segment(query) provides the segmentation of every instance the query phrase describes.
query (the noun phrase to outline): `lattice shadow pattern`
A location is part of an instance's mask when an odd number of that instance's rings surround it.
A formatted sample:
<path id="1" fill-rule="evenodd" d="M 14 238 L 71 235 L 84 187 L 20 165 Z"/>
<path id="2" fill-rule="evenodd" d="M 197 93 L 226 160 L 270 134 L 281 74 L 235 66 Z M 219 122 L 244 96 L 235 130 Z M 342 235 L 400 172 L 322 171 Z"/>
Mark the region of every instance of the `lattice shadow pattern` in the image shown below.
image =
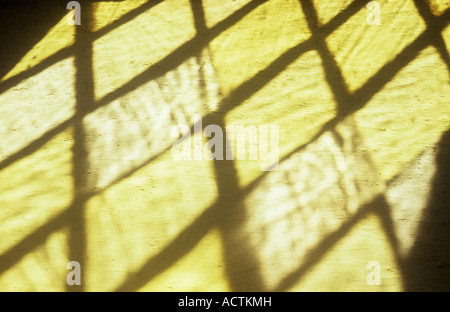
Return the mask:
<path id="1" fill-rule="evenodd" d="M 165 3 L 160 0 L 146 2 L 127 12 L 109 24 L 95 31 L 91 30 L 88 22 L 76 28 L 75 43 L 59 50 L 28 69 L 2 81 L 0 91 L 5 94 L 26 80 L 44 73 L 55 65 L 65 68 L 67 59 L 73 59 L 75 70 L 73 111 L 61 106 L 54 107 L 53 119 L 42 124 L 33 140 L 12 142 L 2 147 L 0 170 L 6 170 L 37 152 L 71 126 L 73 130 L 72 162 L 73 200 L 66 208 L 25 237 L 9 246 L 0 257 L 0 274 L 4 274 L 57 231 L 67 227 L 69 232 L 70 259 L 88 260 L 89 237 L 86 224 L 85 207 L 90 200 L 105 193 L 144 168 L 164 158 L 175 141 L 170 130 L 177 124 L 188 124 L 194 132 L 194 115 L 201 114 L 204 125 L 213 124 L 225 127 L 227 115 L 242 107 L 302 57 L 317 58 L 311 63 L 322 72 L 335 105 L 335 115 L 325 121 L 309 139 L 297 144 L 281 157 L 278 170 L 262 172 L 246 186 L 240 183 L 239 171 L 234 161 L 213 161 L 212 165 L 217 191 L 216 199 L 182 228 L 168 244 L 117 283 L 114 290 L 120 291 L 139 290 L 191 252 L 213 229 L 220 229 L 226 277 L 232 290 L 285 291 L 294 286 L 317 264 L 362 220 L 372 213 L 378 217 L 400 269 L 405 290 L 440 290 L 450 287 L 450 281 L 432 270 L 426 278 L 418 276 L 424 252 L 439 263 L 438 267 L 446 266 L 447 256 L 423 250 L 429 239 L 437 240 L 438 247 L 444 249 L 448 246 L 443 226 L 430 231 L 429 226 L 439 222 L 447 222 L 450 218 L 442 202 L 446 200 L 445 179 L 448 175 L 448 132 L 441 137 L 438 150 L 426 149 L 412 159 L 401 172 L 385 181 L 377 174 L 377 165 L 365 151 L 368 147 L 358 126 L 355 115 L 364 108 L 400 73 L 429 47 L 434 47 L 450 73 L 450 59 L 442 33 L 450 20 L 449 8 L 439 15 L 433 14 L 427 2 L 419 0 L 403 2 L 413 3 L 425 25 L 425 29 L 393 58 L 383 65 L 360 86 L 351 91 L 337 57 L 330 48 L 327 39 L 363 9 L 369 1 L 353 1 L 325 23 L 321 22 L 314 0 L 299 1 L 310 34 L 308 38 L 286 49 L 265 67 L 227 93 L 221 93 L 221 81 L 216 72 L 210 47 L 216 39 L 269 1 L 249 1 L 212 26 L 207 26 L 203 0 L 190 0 L 190 7 L 195 27 L 195 34 L 124 83 L 98 97 L 96 91 L 94 43 Z M 415 228 L 416 241 L 406 245 L 407 238 L 398 235 L 412 224 L 403 222 L 407 210 L 424 218 L 424 228 Z M 421 203 L 422 194 L 410 191 L 411 177 L 418 176 L 417 167 L 424 169 L 419 178 L 433 184 L 430 202 Z M 417 197 L 417 207 L 403 207 L 397 193 Z M 95 12 L 91 3 L 81 1 L 84 20 L 92 20 Z M 24 125 L 31 121 L 17 115 L 11 124 Z M 6 136 L 12 129 L 6 125 L 0 134 Z M 120 221 L 111 216 L 120 234 Z M 298 85 L 299 91 L 308 92 L 308 86 Z M 186 211 L 174 209 L 173 214 L 182 215 Z M 426 166 L 434 161 L 438 167 L 434 169 Z M 85 285 L 66 289 L 84 290 Z M 282 262 L 288 256 L 298 261 Z M 51 85 L 54 90 L 62 90 L 63 86 Z M 34 117 L 40 119 L 38 106 Z M 275 122 L 284 120 L 280 113 Z M 449 104 L 444 95 L 443 104 Z M 440 281 L 433 286 L 432 279 Z"/>

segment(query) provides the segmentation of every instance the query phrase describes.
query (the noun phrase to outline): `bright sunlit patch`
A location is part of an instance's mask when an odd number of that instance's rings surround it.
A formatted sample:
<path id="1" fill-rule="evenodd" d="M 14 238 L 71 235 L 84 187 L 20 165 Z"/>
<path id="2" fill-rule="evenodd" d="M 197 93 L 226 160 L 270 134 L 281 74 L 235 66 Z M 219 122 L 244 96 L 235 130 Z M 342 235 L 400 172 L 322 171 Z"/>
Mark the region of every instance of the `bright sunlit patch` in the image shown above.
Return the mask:
<path id="1" fill-rule="evenodd" d="M 390 206 L 391 217 L 394 222 L 394 229 L 398 239 L 400 255 L 407 257 L 409 251 L 415 242 L 417 230 L 423 217 L 424 211 L 427 206 L 430 199 L 429 195 L 432 190 L 432 184 L 436 168 L 435 158 L 436 148 L 429 147 L 416 159 L 401 172 L 389 185 L 386 192 L 386 199 Z"/>
<path id="2" fill-rule="evenodd" d="M 56 25 L 51 28 L 44 38 L 35 45 L 16 65 L 9 73 L 0 80 L 2 82 L 30 68 L 32 68 L 50 56 L 64 48 L 72 46 L 74 42 L 75 32 L 75 27 L 67 24 L 67 16 L 64 16 Z"/>
<path id="3" fill-rule="evenodd" d="M 86 275 L 88 290 L 99 291 L 112 291 L 126 283 L 128 289 L 132 289 L 138 280 L 148 282 L 145 276 L 162 273 L 155 266 L 140 272 L 150 258 L 156 257 L 187 227 L 211 205 L 217 197 L 216 182 L 211 162 L 195 161 L 174 162 L 169 151 L 161 157 L 145 166 L 138 171 L 94 197 L 88 202 L 85 215 L 87 232 L 89 263 Z M 176 252 L 160 259 L 155 265 L 162 267 L 169 261 L 177 262 Z M 200 252 L 193 252 L 196 258 L 203 258 L 204 247 Z M 197 238 L 185 235 L 186 243 Z M 212 251 L 212 257 L 220 257 Z M 197 234 L 196 228 L 190 235 Z M 209 223 L 198 225 L 207 227 Z M 175 250 L 183 249 L 179 245 Z M 214 222 L 210 218 L 207 222 Z M 129 277 L 132 281 L 130 285 Z"/>
<path id="4" fill-rule="evenodd" d="M 181 125 L 189 128 L 194 122 L 194 115 L 205 115 L 217 108 L 219 100 L 219 93 L 217 81 L 209 55 L 206 50 L 198 56 L 189 58 L 175 69 L 168 71 L 165 75 L 141 85 L 136 89 L 102 107 L 85 117 L 83 124 L 86 140 L 88 167 L 90 172 L 88 188 L 104 188 L 118 178 L 161 153 L 170 149 L 172 144 L 178 139 L 178 133 L 174 133 L 174 128 Z"/>
<path id="5" fill-rule="evenodd" d="M 101 37 L 94 42 L 93 60 L 95 84 L 95 98 L 98 99 L 124 85 L 136 76 L 140 74 L 157 62 L 165 58 L 177 48 L 194 37 L 195 31 L 189 1 L 185 0 L 180 1 L 166 0 L 155 7 L 143 12 L 132 20 L 122 25 Z M 131 91 L 137 85 L 131 85 L 127 91 Z"/>
<path id="6" fill-rule="evenodd" d="M 262 4 L 221 34 L 211 42 L 210 46 L 212 53 L 214 67 L 218 73 L 221 90 L 225 95 L 256 74 L 267 66 L 285 51 L 308 38 L 310 34 L 302 11 L 298 1 L 293 0 L 285 1 L 274 0 Z"/>
<path id="7" fill-rule="evenodd" d="M 178 261 L 168 270 L 149 282 L 145 287 L 141 288 L 140 291 L 187 292 L 192 291 L 194 292 L 206 290 L 210 292 L 226 292 L 231 290 L 228 286 L 227 277 L 223 260 L 220 232 L 215 229 L 207 234 L 191 251 L 190 253 Z"/>
<path id="8" fill-rule="evenodd" d="M 450 26 L 447 26 L 442 32 L 442 36 L 445 43 L 445 45 L 447 49 L 447 52 L 450 48 Z M 450 77 L 449 79 L 449 84 L 450 82 Z"/>
<path id="9" fill-rule="evenodd" d="M 349 232 L 338 236 L 339 240 L 335 245 L 326 252 L 322 254 L 315 259 L 312 257 L 315 265 L 306 270 L 298 282 L 289 289 L 289 291 L 335 292 L 350 292 L 359 291 L 375 292 L 379 291 L 396 292 L 403 290 L 402 279 L 400 269 L 395 257 L 394 251 L 388 237 L 384 234 L 385 232 L 380 219 L 377 215 L 369 214 L 358 222 Z M 380 285 L 373 285 L 368 283 L 371 279 L 369 274 L 374 274 L 379 273 L 379 279 Z M 373 268 L 367 266 L 370 262 L 375 262 L 379 264 L 379 272 L 374 272 Z"/>
<path id="10" fill-rule="evenodd" d="M 74 84 L 74 75 L 73 58 L 68 58 L 23 81 L 16 86 L 8 90 L 0 95 L 0 136 L 2 139 L 0 142 L 0 160 L 6 159 L 39 138 L 46 132 L 62 123 L 68 119 L 73 115 L 75 103 Z"/>

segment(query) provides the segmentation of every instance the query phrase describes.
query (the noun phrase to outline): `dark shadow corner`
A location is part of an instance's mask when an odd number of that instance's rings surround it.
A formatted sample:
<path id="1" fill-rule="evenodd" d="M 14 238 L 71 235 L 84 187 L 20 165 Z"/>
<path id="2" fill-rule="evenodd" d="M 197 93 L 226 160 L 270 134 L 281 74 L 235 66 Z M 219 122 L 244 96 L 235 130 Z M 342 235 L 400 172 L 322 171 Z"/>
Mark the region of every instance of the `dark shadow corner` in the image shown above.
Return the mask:
<path id="1" fill-rule="evenodd" d="M 442 137 L 437 147 L 436 164 L 436 173 L 433 181 L 429 199 L 428 206 L 425 211 L 418 231 L 416 241 L 407 258 L 403 261 L 404 271 L 404 279 L 405 291 L 450 291 L 450 178 L 450 129 Z"/>

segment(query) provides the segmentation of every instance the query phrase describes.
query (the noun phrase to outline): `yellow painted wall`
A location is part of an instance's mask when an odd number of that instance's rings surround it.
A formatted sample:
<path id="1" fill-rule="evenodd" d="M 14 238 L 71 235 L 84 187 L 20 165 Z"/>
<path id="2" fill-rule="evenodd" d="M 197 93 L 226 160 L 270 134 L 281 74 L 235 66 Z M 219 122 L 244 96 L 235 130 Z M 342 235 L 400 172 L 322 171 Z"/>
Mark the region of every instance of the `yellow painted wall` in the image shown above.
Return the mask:
<path id="1" fill-rule="evenodd" d="M 380 1 L 381 25 L 368 25 L 366 1 L 302 1 L 288 0 L 252 1 L 187 0 L 131 1 L 82 3 L 82 26 L 67 25 L 67 10 L 61 9 L 61 19 L 0 81 L 0 291 L 224 291 L 243 290 L 270 291 L 404 291 L 407 278 L 403 264 L 418 237 L 422 217 L 431 196 L 439 142 L 450 126 L 450 110 L 448 1 L 428 1 L 418 8 L 413 1 Z M 279 163 L 274 171 L 260 171 L 261 160 L 174 160 L 171 149 L 179 134 L 172 131 L 176 125 L 192 126 L 199 116 L 206 124 L 247 126 L 276 125 L 279 130 Z M 66 282 L 68 261 L 79 261 L 82 272 L 82 285 L 69 286 Z M 368 285 L 368 262 L 380 263 L 381 285 Z M 187 138 L 206 144 L 207 138 L 194 133 Z M 425 16 L 437 20 L 433 28 Z"/>

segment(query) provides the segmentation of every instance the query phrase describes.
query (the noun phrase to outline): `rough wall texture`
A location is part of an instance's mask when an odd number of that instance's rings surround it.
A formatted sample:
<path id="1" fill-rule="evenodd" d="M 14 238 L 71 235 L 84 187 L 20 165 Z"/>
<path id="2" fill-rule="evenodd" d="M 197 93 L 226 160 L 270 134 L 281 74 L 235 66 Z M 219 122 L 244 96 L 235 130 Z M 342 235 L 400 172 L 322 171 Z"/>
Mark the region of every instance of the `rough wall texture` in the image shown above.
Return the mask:
<path id="1" fill-rule="evenodd" d="M 294 0 L 175 0 L 81 1 L 81 25 L 71 25 L 66 1 L 18 1 L 1 4 L 0 50 L 0 290 L 15 291 L 450 291 L 450 150 L 450 26 L 449 0 L 356 1 Z M 238 129 L 245 129 L 246 143 L 239 144 Z M 82 270 L 66 264 L 76 260 Z"/>

